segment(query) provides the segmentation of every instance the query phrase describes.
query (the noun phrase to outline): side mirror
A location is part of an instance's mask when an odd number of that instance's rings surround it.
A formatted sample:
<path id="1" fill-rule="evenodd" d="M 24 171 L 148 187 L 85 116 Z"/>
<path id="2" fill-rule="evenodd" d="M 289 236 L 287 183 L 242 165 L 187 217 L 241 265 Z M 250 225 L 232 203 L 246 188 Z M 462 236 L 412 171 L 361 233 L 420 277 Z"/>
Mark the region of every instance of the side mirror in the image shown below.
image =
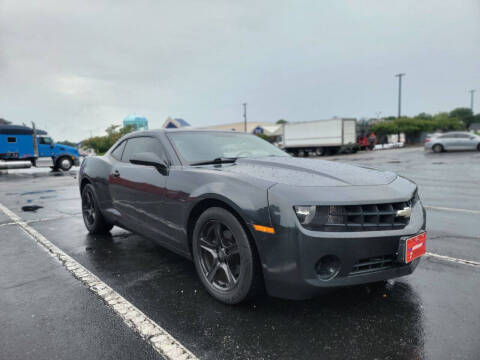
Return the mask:
<path id="1" fill-rule="evenodd" d="M 159 157 L 154 153 L 150 152 L 146 152 L 142 153 L 138 153 L 133 155 L 130 159 L 130 163 L 138 165 L 152 166 L 156 168 L 162 175 L 168 175 L 168 166 L 165 160 L 164 160 Z"/>

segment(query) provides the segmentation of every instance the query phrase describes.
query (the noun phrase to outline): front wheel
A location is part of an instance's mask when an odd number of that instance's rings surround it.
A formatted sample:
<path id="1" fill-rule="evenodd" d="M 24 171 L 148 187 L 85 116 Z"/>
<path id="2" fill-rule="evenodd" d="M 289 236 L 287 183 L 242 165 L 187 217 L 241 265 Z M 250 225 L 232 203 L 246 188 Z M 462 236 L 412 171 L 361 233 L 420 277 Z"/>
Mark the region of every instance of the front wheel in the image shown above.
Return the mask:
<path id="1" fill-rule="evenodd" d="M 192 250 L 195 267 L 202 283 L 208 292 L 216 299 L 227 304 L 236 304 L 254 296 L 263 286 L 260 266 L 254 250 L 243 227 L 234 215 L 223 208 L 213 207 L 201 214 L 196 223 L 193 233 Z"/>
<path id="2" fill-rule="evenodd" d="M 480 142 L 477 146 L 477 150 L 480 151 Z"/>
<path id="3" fill-rule="evenodd" d="M 58 168 L 64 171 L 69 171 L 73 164 L 73 162 L 69 157 L 63 156 L 65 157 L 62 157 L 57 160 L 55 168 L 56 166 L 57 170 Z"/>

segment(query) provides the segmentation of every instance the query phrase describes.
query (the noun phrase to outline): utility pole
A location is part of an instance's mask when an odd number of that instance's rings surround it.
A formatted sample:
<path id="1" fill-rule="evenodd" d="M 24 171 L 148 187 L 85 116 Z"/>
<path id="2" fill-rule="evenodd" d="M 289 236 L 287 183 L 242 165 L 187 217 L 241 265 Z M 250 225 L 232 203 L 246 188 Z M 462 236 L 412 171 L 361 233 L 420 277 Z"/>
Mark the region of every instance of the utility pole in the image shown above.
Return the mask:
<path id="1" fill-rule="evenodd" d="M 474 111 L 474 93 L 477 91 L 473 89 L 468 91 L 470 92 L 470 107 L 473 114 Z"/>
<path id="2" fill-rule="evenodd" d="M 399 78 L 398 101 L 398 118 L 402 117 L 401 116 L 401 99 L 402 81 L 402 77 L 406 75 L 405 73 L 399 73 L 394 76 Z"/>
<path id="3" fill-rule="evenodd" d="M 243 112 L 244 122 L 244 132 L 247 132 L 247 103 L 243 103 L 243 107 L 244 113 Z"/>

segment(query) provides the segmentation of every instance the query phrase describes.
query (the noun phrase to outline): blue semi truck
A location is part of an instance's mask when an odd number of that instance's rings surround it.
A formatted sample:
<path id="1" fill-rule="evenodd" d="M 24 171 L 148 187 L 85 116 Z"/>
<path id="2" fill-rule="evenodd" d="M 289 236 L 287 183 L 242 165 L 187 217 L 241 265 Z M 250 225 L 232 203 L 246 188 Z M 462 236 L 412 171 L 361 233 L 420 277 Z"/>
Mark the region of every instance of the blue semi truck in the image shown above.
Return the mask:
<path id="1" fill-rule="evenodd" d="M 11 125 L 0 125 L 0 161 L 30 161 L 33 166 L 37 166 L 37 160 L 42 159 L 52 159 L 52 169 L 68 171 L 74 165 L 79 165 L 79 153 L 77 149 L 73 147 L 61 144 L 56 144 L 46 131 L 40 130 L 36 130 L 34 123 L 31 129 L 27 126 Z"/>

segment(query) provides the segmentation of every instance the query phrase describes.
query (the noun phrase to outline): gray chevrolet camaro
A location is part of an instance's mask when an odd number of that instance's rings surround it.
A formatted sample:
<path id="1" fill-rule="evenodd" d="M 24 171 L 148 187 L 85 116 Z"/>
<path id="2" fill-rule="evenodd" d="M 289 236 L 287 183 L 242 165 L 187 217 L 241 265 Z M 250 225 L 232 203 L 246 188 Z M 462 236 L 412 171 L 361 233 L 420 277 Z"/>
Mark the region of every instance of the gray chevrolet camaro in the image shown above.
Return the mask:
<path id="1" fill-rule="evenodd" d="M 273 296 L 292 299 L 309 298 L 329 288 L 381 281 L 412 273 L 425 251 L 425 213 L 414 183 L 393 173 L 330 161 L 294 158 L 258 137 L 244 133 L 191 130 L 159 130 L 132 133 L 123 137 L 103 156 L 86 158 L 81 165 L 79 177 L 83 216 L 86 227 L 92 233 L 106 232 L 116 225 L 147 237 L 175 252 L 193 260 L 200 280 L 211 295 L 224 303 L 235 304 L 264 291 Z"/>

